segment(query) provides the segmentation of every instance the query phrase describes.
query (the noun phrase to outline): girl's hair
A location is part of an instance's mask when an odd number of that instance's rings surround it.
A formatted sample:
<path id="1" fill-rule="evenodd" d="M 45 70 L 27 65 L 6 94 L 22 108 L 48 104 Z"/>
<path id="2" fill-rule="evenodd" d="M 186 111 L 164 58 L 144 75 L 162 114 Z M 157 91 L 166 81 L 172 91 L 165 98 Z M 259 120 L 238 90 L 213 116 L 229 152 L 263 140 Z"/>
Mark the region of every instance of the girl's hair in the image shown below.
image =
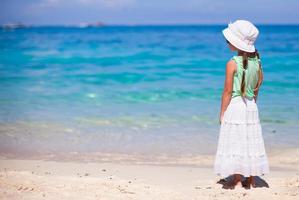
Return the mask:
<path id="1" fill-rule="evenodd" d="M 247 69 L 248 63 L 248 57 L 257 57 L 259 61 L 259 66 L 260 70 L 259 74 L 259 78 L 257 86 L 255 89 L 256 91 L 260 86 L 261 85 L 260 78 L 260 73 L 262 73 L 261 67 L 260 56 L 257 50 L 255 52 L 251 53 L 246 52 L 242 51 L 239 51 L 239 54 L 241 54 L 243 58 L 243 67 L 244 69 L 242 77 L 241 86 L 241 90 L 242 96 L 245 96 L 245 70 Z"/>

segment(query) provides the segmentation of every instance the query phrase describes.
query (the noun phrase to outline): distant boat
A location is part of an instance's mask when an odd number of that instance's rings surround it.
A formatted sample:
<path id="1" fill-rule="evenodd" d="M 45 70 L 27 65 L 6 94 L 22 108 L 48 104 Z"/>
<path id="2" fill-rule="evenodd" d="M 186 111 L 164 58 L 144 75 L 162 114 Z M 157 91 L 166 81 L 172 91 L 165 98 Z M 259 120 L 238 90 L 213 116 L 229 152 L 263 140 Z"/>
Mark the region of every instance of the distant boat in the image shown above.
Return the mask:
<path id="1" fill-rule="evenodd" d="M 86 23 L 81 23 L 77 26 L 80 28 L 84 28 L 88 27 L 88 24 Z"/>
<path id="2" fill-rule="evenodd" d="M 81 23 L 77 26 L 80 28 L 97 27 L 101 27 L 104 26 L 104 23 L 100 22 L 96 22 L 94 23 Z"/>
<path id="3" fill-rule="evenodd" d="M 12 29 L 21 28 L 25 28 L 28 27 L 21 23 L 8 23 L 3 25 L 2 24 L 2 28 L 7 29 Z"/>

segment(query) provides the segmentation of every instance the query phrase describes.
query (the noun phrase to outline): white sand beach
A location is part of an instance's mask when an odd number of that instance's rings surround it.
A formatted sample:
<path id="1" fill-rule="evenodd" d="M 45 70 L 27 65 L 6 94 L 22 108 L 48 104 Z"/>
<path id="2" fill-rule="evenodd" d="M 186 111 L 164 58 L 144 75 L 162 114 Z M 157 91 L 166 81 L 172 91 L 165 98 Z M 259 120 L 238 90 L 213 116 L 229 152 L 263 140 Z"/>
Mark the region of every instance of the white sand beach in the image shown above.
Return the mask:
<path id="1" fill-rule="evenodd" d="M 107 154 L 104 161 L 91 162 L 75 160 L 73 161 L 68 160 L 52 161 L 48 159 L 13 159 L 8 157 L 2 156 L 0 162 L 0 199 L 80 199 L 95 199 L 116 200 L 136 199 L 140 200 L 155 199 L 167 200 L 204 199 L 290 199 L 299 199 L 299 149 L 291 149 L 269 154 L 270 170 L 270 174 L 260 177 L 263 180 L 269 185 L 269 188 L 265 187 L 253 188 L 246 190 L 239 185 L 233 190 L 222 189 L 222 185 L 215 183 L 221 178 L 214 175 L 212 170 L 213 156 L 203 156 L 201 164 L 189 165 L 182 165 L 192 163 L 191 158 L 186 158 L 180 162 L 176 160 L 178 164 L 163 162 L 158 163 L 134 162 L 128 158 L 121 160 L 121 154 L 115 160 L 111 154 L 109 160 Z M 195 163 L 199 163 L 200 155 Z"/>

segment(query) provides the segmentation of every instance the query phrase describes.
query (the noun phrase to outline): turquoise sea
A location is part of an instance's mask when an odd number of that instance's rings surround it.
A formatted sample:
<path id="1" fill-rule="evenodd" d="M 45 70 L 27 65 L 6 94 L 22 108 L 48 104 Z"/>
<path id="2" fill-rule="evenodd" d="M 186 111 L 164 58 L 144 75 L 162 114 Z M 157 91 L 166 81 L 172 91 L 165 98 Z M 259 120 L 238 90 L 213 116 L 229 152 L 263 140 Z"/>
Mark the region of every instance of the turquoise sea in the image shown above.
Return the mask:
<path id="1" fill-rule="evenodd" d="M 221 32 L 224 26 L 106 26 L 98 28 L 58 27 L 32 27 L 0 31 L 0 153 L 53 152 L 112 152 L 152 154 L 156 153 L 179 154 L 212 154 L 216 152 L 219 129 L 218 119 L 225 72 L 225 63 L 234 55 L 229 50 Z M 299 147 L 299 26 L 259 25 L 260 35 L 256 43 L 262 59 L 264 74 L 264 81 L 257 100 L 266 148 L 270 152 L 274 148 Z"/>

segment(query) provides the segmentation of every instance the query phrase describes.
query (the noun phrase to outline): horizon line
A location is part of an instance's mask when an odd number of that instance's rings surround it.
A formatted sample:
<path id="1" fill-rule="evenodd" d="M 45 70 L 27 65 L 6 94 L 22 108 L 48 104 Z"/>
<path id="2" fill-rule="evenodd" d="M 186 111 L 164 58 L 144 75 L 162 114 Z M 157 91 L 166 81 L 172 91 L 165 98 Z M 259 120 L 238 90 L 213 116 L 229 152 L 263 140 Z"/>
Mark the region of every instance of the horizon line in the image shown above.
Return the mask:
<path id="1" fill-rule="evenodd" d="M 86 28 L 84 27 L 85 25 L 87 29 L 89 27 L 93 27 L 122 26 L 225 26 L 228 24 L 226 23 L 139 23 L 134 24 L 128 23 L 120 23 L 118 24 L 114 23 L 108 24 L 110 23 L 103 23 L 99 25 L 97 25 L 93 23 L 84 23 L 83 27 L 80 28 Z M 25 27 L 78 27 L 82 26 L 83 23 L 77 23 L 71 24 L 65 23 L 67 24 L 28 24 L 20 22 L 12 22 L 8 23 L 4 23 L 0 24 L 1 28 L 10 25 L 21 25 Z M 260 26 L 274 26 L 272 25 L 279 26 L 299 26 L 299 23 L 255 23 L 255 25 Z"/>

